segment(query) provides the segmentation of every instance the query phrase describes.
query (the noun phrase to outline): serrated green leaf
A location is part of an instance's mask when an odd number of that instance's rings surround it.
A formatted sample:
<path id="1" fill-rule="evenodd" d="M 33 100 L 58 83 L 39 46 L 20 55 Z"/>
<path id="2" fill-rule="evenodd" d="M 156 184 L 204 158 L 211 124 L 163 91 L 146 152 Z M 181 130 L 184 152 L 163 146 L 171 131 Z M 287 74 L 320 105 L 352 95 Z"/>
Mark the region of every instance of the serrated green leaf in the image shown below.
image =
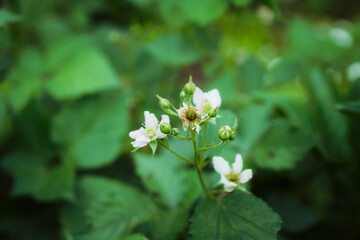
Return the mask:
<path id="1" fill-rule="evenodd" d="M 280 218 L 266 203 L 252 195 L 240 191 L 236 191 L 220 199 L 207 199 L 199 203 L 191 220 L 190 233 L 194 240 L 204 240 L 202 239 L 213 240 L 244 239 L 273 240 L 277 239 L 277 233 L 280 228 L 281 220 Z"/>
<path id="2" fill-rule="evenodd" d="M 95 168 L 109 163 L 113 161 L 123 146 L 123 140 L 128 130 L 128 121 L 127 96 L 120 93 L 113 93 L 113 94 L 74 103 L 67 106 L 57 115 L 54 121 L 52 132 L 53 139 L 58 143 L 62 145 L 66 148 L 66 152 L 69 158 L 73 159 L 79 168 Z"/>
<path id="3" fill-rule="evenodd" d="M 92 176 L 86 176 L 81 179 L 79 183 L 78 201 L 75 203 L 64 208 L 62 215 L 62 221 L 66 230 L 70 231 L 74 239 L 81 240 L 116 240 L 127 235 L 134 227 L 141 223 L 150 219 L 156 210 L 155 206 L 147 196 L 139 192 L 132 187 L 116 181 L 100 177 Z"/>
<path id="4" fill-rule="evenodd" d="M 80 37 L 78 38 L 72 38 L 64 40 L 52 45 L 49 51 L 47 58 L 48 59 L 47 68 L 49 79 L 47 82 L 47 88 L 51 95 L 58 99 L 76 98 L 85 95 L 107 90 L 116 89 L 120 87 L 120 81 L 113 67 L 104 54 L 100 51 L 85 37 Z"/>
<path id="5" fill-rule="evenodd" d="M 10 23 L 16 22 L 21 20 L 21 17 L 5 9 L 1 9 L 0 12 L 0 27 L 3 27 Z"/>
<path id="6" fill-rule="evenodd" d="M 30 153 L 22 152 L 18 152 L 7 156 L 2 162 L 2 166 L 14 177 L 14 183 L 13 194 L 18 195 L 31 194 L 36 199 L 42 201 L 48 201 L 62 199 L 70 199 L 72 196 L 72 192 L 75 175 L 75 171 L 73 166 L 70 161 L 62 160 L 59 164 L 52 166 L 51 159 L 50 159 Z"/>
<path id="7" fill-rule="evenodd" d="M 154 41 L 147 45 L 146 50 L 152 55 L 159 60 L 167 64 L 176 66 L 189 64 L 198 60 L 201 56 L 197 49 L 194 48 L 189 40 L 182 36 L 174 34 L 165 35 L 158 38 Z"/>

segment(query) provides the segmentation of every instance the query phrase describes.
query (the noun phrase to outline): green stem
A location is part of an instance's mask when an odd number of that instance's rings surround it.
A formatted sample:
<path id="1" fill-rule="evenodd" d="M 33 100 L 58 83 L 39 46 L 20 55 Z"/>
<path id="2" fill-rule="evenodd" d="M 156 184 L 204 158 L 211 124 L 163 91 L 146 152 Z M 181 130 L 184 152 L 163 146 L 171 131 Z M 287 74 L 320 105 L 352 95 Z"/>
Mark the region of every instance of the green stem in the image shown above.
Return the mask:
<path id="1" fill-rule="evenodd" d="M 207 116 L 205 119 L 204 118 L 200 124 L 200 126 L 202 126 L 206 124 L 207 122 L 211 117 Z"/>
<path id="2" fill-rule="evenodd" d="M 222 141 L 222 142 L 216 145 L 202 148 L 197 149 L 198 152 L 205 151 L 216 148 L 220 147 L 226 143 L 226 141 Z"/>
<path id="3" fill-rule="evenodd" d="M 175 108 L 173 104 L 171 104 L 172 107 L 175 111 L 177 113 L 177 109 Z M 177 115 L 177 116 L 178 116 L 179 115 Z"/>
<path id="4" fill-rule="evenodd" d="M 205 124 L 203 128 L 203 134 L 201 143 L 201 147 L 204 147 L 206 139 L 207 124 Z M 200 152 L 200 162 L 199 160 L 200 164 L 198 165 L 200 165 L 200 169 L 202 169 L 202 167 L 204 160 L 203 152 Z"/>
<path id="5" fill-rule="evenodd" d="M 170 152 L 172 153 L 182 160 L 190 164 L 194 164 L 194 162 L 177 153 L 171 149 L 170 150 L 169 146 L 165 145 L 162 141 L 158 141 L 162 146 Z"/>
<path id="6" fill-rule="evenodd" d="M 182 140 L 190 141 L 193 139 L 191 138 L 179 136 L 174 136 Z"/>
<path id="7" fill-rule="evenodd" d="M 171 115 L 179 117 L 178 116 L 178 114 L 172 111 L 173 110 L 165 109 L 163 108 L 164 111 Z"/>
<path id="8" fill-rule="evenodd" d="M 207 124 L 205 124 L 203 128 L 203 136 L 201 146 L 203 147 L 205 145 L 206 135 L 207 128 Z"/>
<path id="9" fill-rule="evenodd" d="M 212 198 L 213 196 L 208 190 L 206 186 L 202 177 L 201 170 L 199 166 L 198 157 L 198 153 L 196 139 L 196 133 L 195 135 L 192 131 L 192 139 L 194 151 L 194 163 L 196 171 L 202 187 L 207 197 Z"/>

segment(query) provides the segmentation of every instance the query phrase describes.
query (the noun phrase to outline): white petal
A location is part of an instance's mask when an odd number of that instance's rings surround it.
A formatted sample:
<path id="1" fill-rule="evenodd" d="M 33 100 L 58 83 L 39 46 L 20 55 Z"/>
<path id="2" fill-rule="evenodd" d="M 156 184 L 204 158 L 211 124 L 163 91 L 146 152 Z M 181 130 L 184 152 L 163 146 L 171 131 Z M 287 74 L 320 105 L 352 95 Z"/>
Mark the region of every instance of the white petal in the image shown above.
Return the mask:
<path id="1" fill-rule="evenodd" d="M 129 133 L 129 137 L 135 139 L 139 137 L 140 135 L 144 135 L 144 130 L 145 130 L 142 126 L 140 129 L 132 131 Z"/>
<path id="2" fill-rule="evenodd" d="M 243 167 L 243 160 L 241 156 L 241 154 L 236 154 L 235 161 L 232 165 L 232 168 L 235 173 L 240 173 Z"/>
<path id="3" fill-rule="evenodd" d="M 204 95 L 202 90 L 200 88 L 196 87 L 193 97 L 193 101 L 195 105 L 195 106 L 199 107 L 204 103 L 202 102 L 206 99 L 204 99 Z"/>
<path id="4" fill-rule="evenodd" d="M 188 121 L 184 121 L 183 123 L 183 127 L 184 131 L 188 131 L 187 130 L 189 126 L 189 122 Z"/>
<path id="5" fill-rule="evenodd" d="M 137 137 L 135 141 L 131 142 L 132 146 L 135 147 L 139 148 L 142 147 L 146 146 L 150 141 L 151 140 L 147 137 L 142 135 L 138 137 L 138 139 Z"/>
<path id="6" fill-rule="evenodd" d="M 156 134 L 151 140 L 154 140 L 158 138 L 165 138 L 167 135 L 161 132 L 160 127 L 158 127 Z"/>
<path id="7" fill-rule="evenodd" d="M 150 111 L 146 111 L 144 112 L 145 120 L 145 128 L 149 128 L 150 127 L 154 129 L 156 129 L 158 125 L 158 120 L 154 114 L 149 112 Z"/>
<path id="8" fill-rule="evenodd" d="M 224 158 L 218 156 L 214 156 L 213 159 L 213 164 L 215 171 L 216 171 L 222 175 L 226 175 L 230 173 L 231 169 L 230 170 L 230 166 L 228 162 L 224 160 Z"/>
<path id="9" fill-rule="evenodd" d="M 162 120 L 161 118 L 160 125 L 162 123 L 166 123 L 170 124 L 170 120 L 168 115 L 162 115 Z"/>
<path id="10" fill-rule="evenodd" d="M 221 104 L 221 97 L 219 92 L 218 89 L 214 89 L 206 93 L 207 96 L 206 96 L 211 105 L 211 108 L 215 108 L 220 106 Z"/>
<path id="11" fill-rule="evenodd" d="M 158 129 L 157 132 L 156 136 L 151 139 L 152 140 L 154 140 L 158 138 L 165 138 L 166 136 L 166 134 L 162 133 L 160 129 Z"/>
<path id="12" fill-rule="evenodd" d="M 239 182 L 241 183 L 245 183 L 247 182 L 252 178 L 253 174 L 252 170 L 251 169 L 248 169 L 244 170 L 242 173 L 241 171 Z"/>
<path id="13" fill-rule="evenodd" d="M 221 175 L 221 177 L 220 182 L 224 184 L 224 188 L 226 192 L 230 192 L 234 190 L 234 188 L 238 185 L 235 183 L 230 181 L 223 175 Z"/>
<path id="14" fill-rule="evenodd" d="M 201 128 L 199 124 L 200 123 L 196 123 L 195 122 L 194 127 L 197 133 L 199 133 Z"/>

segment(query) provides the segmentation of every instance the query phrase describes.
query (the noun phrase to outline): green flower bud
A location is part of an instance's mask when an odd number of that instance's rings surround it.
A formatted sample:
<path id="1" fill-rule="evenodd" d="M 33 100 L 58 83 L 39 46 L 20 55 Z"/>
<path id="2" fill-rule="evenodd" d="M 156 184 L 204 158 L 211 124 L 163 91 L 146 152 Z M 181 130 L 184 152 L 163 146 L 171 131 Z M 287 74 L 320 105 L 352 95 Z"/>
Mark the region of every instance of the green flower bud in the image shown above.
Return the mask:
<path id="1" fill-rule="evenodd" d="M 187 94 L 183 89 L 180 93 L 180 97 L 181 101 L 186 102 L 187 102 Z"/>
<path id="2" fill-rule="evenodd" d="M 212 118 L 216 117 L 218 113 L 217 108 L 213 109 L 212 109 L 208 112 L 208 116 Z"/>
<path id="3" fill-rule="evenodd" d="M 166 99 L 161 97 L 158 95 L 155 96 L 159 99 L 159 103 L 162 108 L 166 109 L 170 108 L 171 104 L 170 101 Z"/>
<path id="4" fill-rule="evenodd" d="M 180 134 L 178 133 L 180 133 L 178 128 L 173 128 L 172 131 L 172 135 L 176 136 Z"/>
<path id="5" fill-rule="evenodd" d="M 190 76 L 189 79 L 188 83 L 186 83 L 184 87 L 184 91 L 190 95 L 194 94 L 196 87 L 196 86 L 192 81 L 192 76 Z"/>
<path id="6" fill-rule="evenodd" d="M 221 140 L 226 141 L 224 140 L 229 140 L 234 138 L 231 128 L 227 125 L 225 126 L 224 126 L 219 129 L 218 136 Z"/>
<path id="7" fill-rule="evenodd" d="M 235 140 L 235 135 L 233 131 L 232 131 L 229 137 L 230 142 L 231 141 Z"/>
<path id="8" fill-rule="evenodd" d="M 171 132 L 172 128 L 170 124 L 166 123 L 162 123 L 161 125 L 160 123 L 160 131 L 165 134 L 169 134 Z"/>

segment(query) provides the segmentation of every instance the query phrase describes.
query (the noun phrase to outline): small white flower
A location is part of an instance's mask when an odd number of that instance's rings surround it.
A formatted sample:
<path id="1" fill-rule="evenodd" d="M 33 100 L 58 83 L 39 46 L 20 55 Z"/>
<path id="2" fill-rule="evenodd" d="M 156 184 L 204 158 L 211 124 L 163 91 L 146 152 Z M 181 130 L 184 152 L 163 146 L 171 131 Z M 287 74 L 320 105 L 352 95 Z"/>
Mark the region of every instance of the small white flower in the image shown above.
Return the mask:
<path id="1" fill-rule="evenodd" d="M 242 158 L 240 154 L 236 154 L 235 161 L 232 165 L 232 169 L 230 166 L 228 162 L 223 158 L 218 156 L 214 156 L 213 159 L 213 164 L 215 171 L 217 171 L 221 176 L 220 183 L 224 184 L 224 188 L 226 192 L 230 192 L 234 190 L 234 188 L 240 184 L 243 184 L 247 182 L 252 178 L 253 174 L 251 169 L 247 169 L 243 171 L 242 170 L 243 166 L 243 162 Z"/>
<path id="2" fill-rule="evenodd" d="M 193 97 L 193 101 L 197 109 L 200 111 L 201 115 L 205 115 L 212 109 L 219 108 L 221 104 L 221 97 L 219 92 L 218 89 L 214 89 L 208 92 L 203 92 L 200 88 L 196 87 Z"/>
<path id="3" fill-rule="evenodd" d="M 163 134 L 160 130 L 160 124 L 165 123 L 166 123 L 170 124 L 170 120 L 168 116 L 166 115 L 162 115 L 162 118 L 160 123 L 159 124 L 158 120 L 154 114 L 149 112 L 150 111 L 146 111 L 144 112 L 145 122 L 144 126 L 139 129 L 134 131 L 129 132 L 129 136 L 134 139 L 136 140 L 130 143 L 136 148 L 140 148 L 145 146 L 152 141 L 158 138 L 162 138 L 166 137 L 166 134 Z"/>

